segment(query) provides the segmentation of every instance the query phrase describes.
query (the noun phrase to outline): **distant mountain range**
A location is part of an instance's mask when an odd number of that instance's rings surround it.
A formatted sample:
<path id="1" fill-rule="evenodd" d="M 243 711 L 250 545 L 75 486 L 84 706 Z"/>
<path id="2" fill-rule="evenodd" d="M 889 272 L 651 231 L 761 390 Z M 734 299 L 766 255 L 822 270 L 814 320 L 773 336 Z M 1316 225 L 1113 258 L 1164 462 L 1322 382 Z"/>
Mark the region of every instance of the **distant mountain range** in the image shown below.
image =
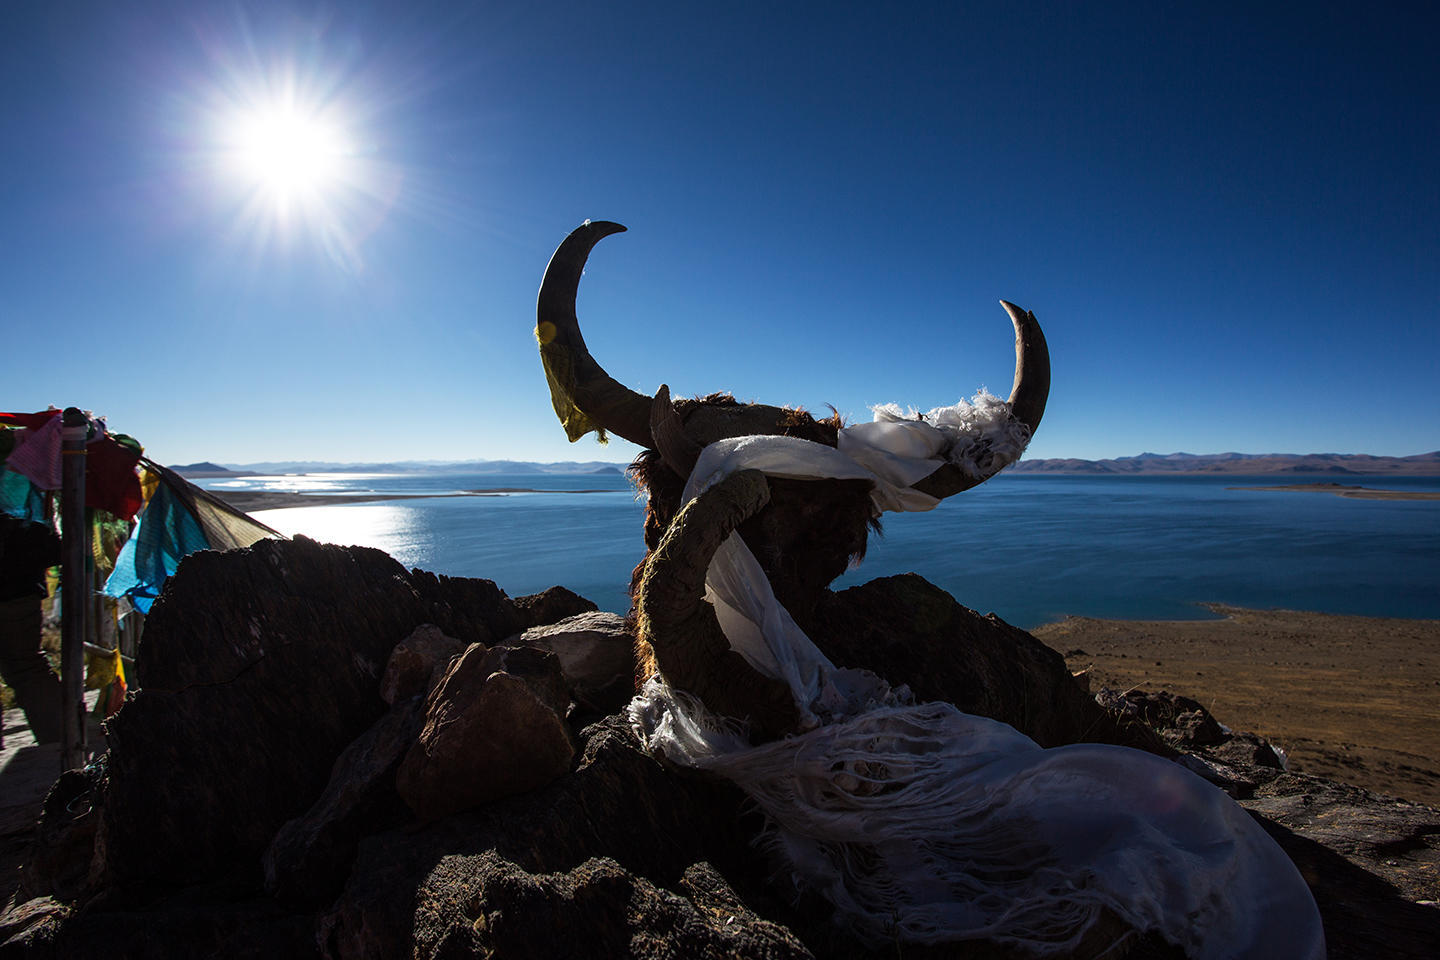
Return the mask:
<path id="1" fill-rule="evenodd" d="M 1404 457 L 1388 457 L 1357 454 L 1253 454 L 1227 453 L 1200 455 L 1185 453 L 1158 454 L 1143 453 L 1136 456 L 1097 460 L 1067 459 L 1026 459 L 1010 468 L 1011 472 L 1026 474 L 1138 475 L 1169 474 L 1305 475 L 1330 474 L 1440 476 L 1440 451 Z M 209 461 L 171 467 L 179 473 L 192 478 L 204 477 L 316 473 L 430 473 L 616 475 L 624 472 L 624 464 L 599 461 L 546 463 L 508 460 L 480 460 L 472 461 L 421 461 L 346 463 L 289 461 L 221 465 Z"/>
<path id="2" fill-rule="evenodd" d="M 1041 459 L 1023 460 L 1009 469 L 1014 473 L 1042 474 L 1137 475 L 1170 474 L 1268 474 L 1287 475 L 1346 474 L 1440 476 L 1440 451 L 1404 457 L 1389 457 L 1358 454 L 1252 454 L 1230 453 L 1199 455 L 1184 453 L 1161 454 L 1143 453 L 1137 456 L 1098 460 L 1064 459 Z"/>
<path id="3" fill-rule="evenodd" d="M 617 475 L 623 473 L 625 465 L 600 461 L 544 463 L 508 460 L 479 460 L 475 461 L 420 461 L 341 463 L 313 461 L 287 461 L 240 464 L 218 464 L 207 461 L 170 467 L 181 475 L 194 478 L 229 476 L 322 473 L 384 473 L 547 474 L 585 475 Z"/>

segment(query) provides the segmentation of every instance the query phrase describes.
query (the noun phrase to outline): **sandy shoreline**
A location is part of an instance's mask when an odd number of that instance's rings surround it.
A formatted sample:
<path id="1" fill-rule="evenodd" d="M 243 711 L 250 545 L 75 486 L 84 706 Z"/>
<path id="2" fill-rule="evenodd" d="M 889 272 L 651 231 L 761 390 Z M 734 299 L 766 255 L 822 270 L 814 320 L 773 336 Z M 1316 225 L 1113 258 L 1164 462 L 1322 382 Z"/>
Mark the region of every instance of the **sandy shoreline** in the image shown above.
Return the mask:
<path id="1" fill-rule="evenodd" d="M 583 494 L 613 492 L 599 489 L 573 490 L 543 490 L 528 488 L 488 488 L 443 494 L 311 494 L 295 492 L 260 491 L 235 491 L 213 490 L 206 491 L 244 512 L 278 509 L 399 500 L 465 497 L 504 496 L 512 494 Z"/>
<path id="2" fill-rule="evenodd" d="M 1321 492 L 1354 499 L 1399 500 L 1414 500 L 1419 501 L 1440 500 L 1440 492 L 1432 491 L 1410 491 L 1390 490 L 1351 485 L 1344 485 L 1332 482 L 1318 482 L 1302 484 L 1255 486 L 1241 486 L 1225 488 L 1231 490 L 1289 492 Z"/>
<path id="3" fill-rule="evenodd" d="M 1200 700 L 1224 725 L 1264 735 L 1288 752 L 1293 769 L 1440 807 L 1440 620 L 1409 620 L 1281 611 L 1260 611 L 1207 604 L 1226 619 L 1206 621 L 1122 621 L 1072 617 L 1032 632 L 1063 655 L 1072 670 L 1090 669 L 1092 687 L 1164 689 Z"/>

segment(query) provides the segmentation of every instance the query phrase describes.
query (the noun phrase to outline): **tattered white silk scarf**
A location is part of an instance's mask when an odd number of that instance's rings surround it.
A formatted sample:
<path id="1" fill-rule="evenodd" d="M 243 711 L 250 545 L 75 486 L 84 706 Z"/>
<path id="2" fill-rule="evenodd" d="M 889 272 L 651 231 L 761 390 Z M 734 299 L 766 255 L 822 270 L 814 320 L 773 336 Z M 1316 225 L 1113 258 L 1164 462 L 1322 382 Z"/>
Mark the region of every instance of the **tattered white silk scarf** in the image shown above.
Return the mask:
<path id="1" fill-rule="evenodd" d="M 770 818 L 766 841 L 786 861 L 797 884 L 826 896 L 837 908 L 836 918 L 865 942 L 939 942 L 980 939 L 1020 944 L 1040 956 L 1072 952 L 1106 907 L 1140 930 L 1157 932 L 1196 960 L 1325 956 L 1323 933 L 1314 900 L 1293 864 L 1247 813 L 1218 789 L 1178 765 L 1138 750 L 1091 743 L 1044 749 L 1005 723 L 963 713 L 948 703 L 911 704 L 907 689 L 894 690 L 870 672 L 835 667 L 777 603 L 760 566 L 736 534 L 723 543 L 707 573 L 707 595 L 732 646 L 760 671 L 790 684 L 805 732 L 753 748 L 737 726 L 653 677 L 629 707 L 632 720 L 649 749 L 679 763 L 720 773 L 740 785 Z M 1029 438 L 1003 401 L 982 392 L 975 400 L 906 420 L 895 407 L 877 408 L 876 422 L 842 429 L 838 449 L 785 437 L 747 437 L 717 442 L 705 448 L 686 486 L 686 502 L 739 469 L 793 478 L 863 478 L 875 481 L 878 510 L 929 510 L 937 501 L 909 487 L 948 460 L 978 479 L 1017 459 Z"/>

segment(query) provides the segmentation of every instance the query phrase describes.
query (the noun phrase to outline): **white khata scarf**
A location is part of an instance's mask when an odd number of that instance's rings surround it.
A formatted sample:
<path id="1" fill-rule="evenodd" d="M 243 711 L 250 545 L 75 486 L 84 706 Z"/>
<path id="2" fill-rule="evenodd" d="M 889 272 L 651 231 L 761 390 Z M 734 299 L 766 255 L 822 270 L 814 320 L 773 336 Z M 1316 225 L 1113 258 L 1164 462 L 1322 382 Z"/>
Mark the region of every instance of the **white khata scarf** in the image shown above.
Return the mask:
<path id="1" fill-rule="evenodd" d="M 1176 764 L 1141 751 L 1096 743 L 1045 749 L 1006 724 L 962 712 L 946 702 L 918 704 L 868 671 L 836 668 L 777 603 L 760 566 L 736 533 L 722 544 L 707 573 L 707 595 L 733 648 L 764 674 L 785 679 L 794 694 L 804 731 L 754 748 L 734 723 L 652 677 L 628 708 L 646 748 L 682 765 L 720 773 L 743 788 L 770 819 L 765 840 L 786 862 L 796 884 L 826 896 L 837 908 L 836 919 L 865 943 L 988 940 L 1020 944 L 1040 956 L 1072 952 L 1106 907 L 1141 931 L 1155 931 L 1197 960 L 1291 957 L 1322 960 L 1326 952 L 1318 910 L 1295 866 L 1249 815 L 1222 791 Z M 685 503 L 738 469 L 756 469 L 774 477 L 872 479 L 879 510 L 929 510 L 939 502 L 909 487 L 948 460 L 979 479 L 1018 459 L 1030 437 L 1002 401 L 982 391 L 975 399 L 907 420 L 895 406 L 877 408 L 875 421 L 841 430 L 838 449 L 788 437 L 742 437 L 706 446 L 686 486 Z"/>

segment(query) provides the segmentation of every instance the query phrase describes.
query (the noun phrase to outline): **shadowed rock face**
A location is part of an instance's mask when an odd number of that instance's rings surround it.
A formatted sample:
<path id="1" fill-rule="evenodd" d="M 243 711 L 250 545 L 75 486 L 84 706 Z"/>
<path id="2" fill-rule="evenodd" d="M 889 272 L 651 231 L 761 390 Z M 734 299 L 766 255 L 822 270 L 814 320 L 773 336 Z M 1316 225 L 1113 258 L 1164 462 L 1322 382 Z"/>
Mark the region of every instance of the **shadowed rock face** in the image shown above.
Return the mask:
<path id="1" fill-rule="evenodd" d="M 301 538 L 291 541 L 263 541 L 244 551 L 200 553 L 186 559 L 150 615 L 136 664 L 141 690 L 109 723 L 110 762 L 100 827 L 107 880 L 120 884 L 198 882 L 252 868 L 280 825 L 304 812 L 326 785 L 335 757 L 386 710 L 377 687 L 393 647 L 424 622 L 468 643 L 490 643 L 519 631 L 522 621 L 509 600 L 492 582 L 410 573 L 381 551 L 321 545 Z"/>
<path id="2" fill-rule="evenodd" d="M 427 700 L 425 725 L 397 771 L 397 787 L 403 799 L 420 818 L 430 820 L 543 786 L 568 770 L 574 751 L 564 719 L 570 696 L 557 657 L 549 651 L 524 646 L 487 648 L 476 643 L 452 663 Z"/>
<path id="3" fill-rule="evenodd" d="M 807 621 L 797 621 L 835 663 L 872 670 L 894 685 L 908 684 L 918 701 L 948 701 L 966 712 L 1002 720 L 1046 747 L 1079 742 L 1106 742 L 1135 747 L 1164 756 L 1175 754 L 1149 726 L 1105 710 L 1075 682 L 1060 655 L 1027 633 L 991 615 L 981 616 L 916 574 L 880 578 L 836 593 L 829 593 Z"/>
<path id="4" fill-rule="evenodd" d="M 391 651 L 380 685 L 380 696 L 387 704 L 428 695 L 449 661 L 464 652 L 466 645 L 458 639 L 446 636 L 440 629 L 432 624 L 422 624 Z"/>

